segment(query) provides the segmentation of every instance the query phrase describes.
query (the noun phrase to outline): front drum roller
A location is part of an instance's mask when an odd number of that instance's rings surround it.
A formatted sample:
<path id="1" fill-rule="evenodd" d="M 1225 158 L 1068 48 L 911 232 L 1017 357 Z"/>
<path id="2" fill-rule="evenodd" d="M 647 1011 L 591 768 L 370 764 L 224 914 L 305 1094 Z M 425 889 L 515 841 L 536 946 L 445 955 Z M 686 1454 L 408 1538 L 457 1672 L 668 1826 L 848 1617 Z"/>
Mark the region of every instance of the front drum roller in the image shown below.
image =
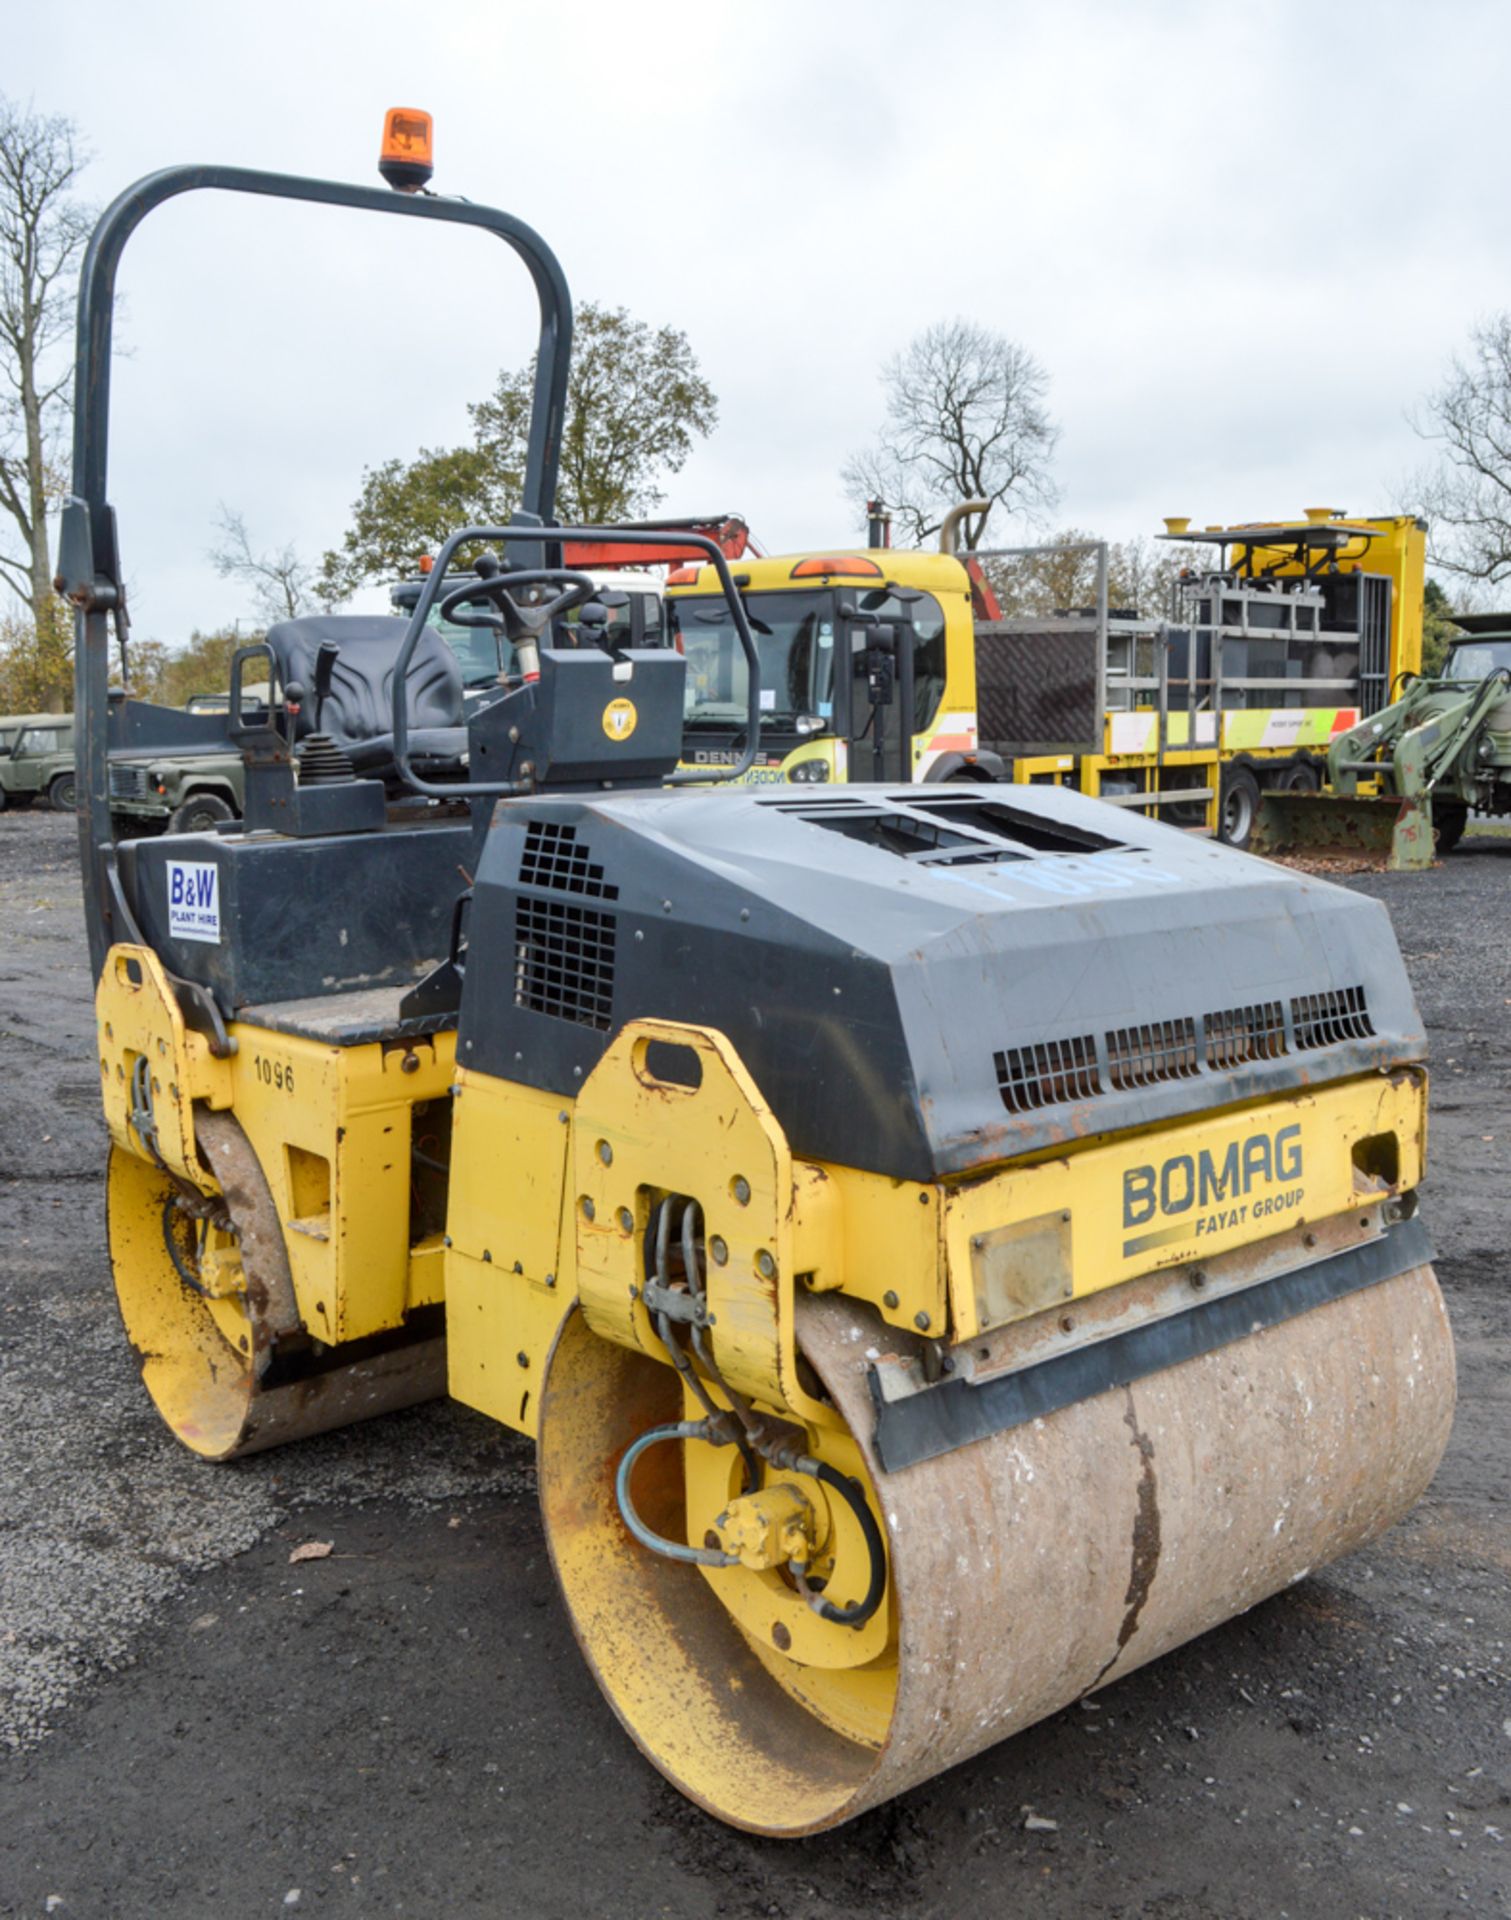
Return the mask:
<path id="1" fill-rule="evenodd" d="M 162 1418 L 187 1447 L 210 1460 L 232 1459 L 439 1396 L 446 1387 L 445 1337 L 432 1331 L 419 1338 L 405 1331 L 344 1346 L 324 1347 L 301 1332 L 279 1217 L 265 1176 L 243 1129 L 231 1115 L 199 1107 L 194 1117 L 198 1151 L 220 1187 L 218 1223 L 198 1226 L 173 1206 L 180 1184 L 161 1168 L 113 1145 L 107 1179 L 108 1235 L 118 1306 L 145 1385 Z"/>
<path id="2" fill-rule="evenodd" d="M 849 1429 L 885 1527 L 889 1570 L 887 1646 L 845 1680 L 784 1659 L 738 1623 L 718 1592 L 728 1573 L 678 1564 L 644 1550 L 622 1524 L 613 1489 L 617 1464 L 637 1437 L 683 1415 L 680 1385 L 669 1367 L 595 1337 L 577 1312 L 566 1320 L 552 1357 L 541 1409 L 540 1490 L 549 1547 L 583 1651 L 613 1709 L 649 1759 L 684 1793 L 725 1822 L 769 1836 L 797 1836 L 830 1828 L 977 1753 L 1239 1613 L 1390 1527 L 1425 1490 L 1446 1446 L 1455 1396 L 1452 1339 L 1433 1271 L 1423 1265 L 1206 1355 L 896 1473 L 883 1472 L 867 1440 L 874 1423 L 866 1354 L 886 1341 L 872 1311 L 835 1294 L 799 1299 L 801 1347 Z M 678 1445 L 663 1445 L 636 1463 L 639 1513 L 669 1538 L 689 1538 Z"/>

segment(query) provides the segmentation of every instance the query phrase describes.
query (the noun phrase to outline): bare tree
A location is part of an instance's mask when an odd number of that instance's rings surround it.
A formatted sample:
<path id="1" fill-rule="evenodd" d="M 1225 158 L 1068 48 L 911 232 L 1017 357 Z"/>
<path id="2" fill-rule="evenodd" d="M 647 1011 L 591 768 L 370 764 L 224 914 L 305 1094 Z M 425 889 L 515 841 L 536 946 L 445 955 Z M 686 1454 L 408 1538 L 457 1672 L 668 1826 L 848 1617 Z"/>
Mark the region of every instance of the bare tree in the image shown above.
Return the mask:
<path id="1" fill-rule="evenodd" d="M 1468 357 L 1454 356 L 1445 382 L 1426 402 L 1423 413 L 1410 421 L 1418 435 L 1442 449 L 1436 464 L 1417 475 L 1407 486 L 1410 507 L 1429 521 L 1431 563 L 1448 572 L 1493 586 L 1511 578 L 1511 314 L 1502 312 L 1472 329 Z"/>
<path id="2" fill-rule="evenodd" d="M 66 414 L 72 357 L 63 349 L 71 333 L 73 279 L 93 216 L 71 196 L 86 159 L 71 121 L 18 106 L 0 96 L 0 510 L 11 524 L 0 538 L 0 579 L 26 606 L 42 651 L 59 655 L 56 667 L 66 680 L 67 625 L 53 590 L 48 514 L 60 491 L 61 433 Z"/>
<path id="3" fill-rule="evenodd" d="M 906 533 L 916 545 L 936 535 L 948 508 L 967 498 L 983 498 L 1011 513 L 1033 516 L 1053 506 L 1059 495 L 1049 471 L 1060 431 L 1045 407 L 1048 373 L 1026 348 L 987 328 L 959 319 L 930 327 L 882 369 L 886 416 L 875 447 L 850 458 L 842 472 L 842 485 L 859 509 L 868 499 L 882 498 L 901 518 Z M 990 515 L 982 515 L 962 529 L 968 547 L 981 545 Z"/>
<path id="4" fill-rule="evenodd" d="M 1050 616 L 1058 612 L 1092 608 L 1096 602 L 1097 582 L 1096 534 L 1073 526 L 1056 533 L 1030 553 L 983 559 L 983 571 L 1006 616 Z M 1200 553 L 1194 547 L 1169 545 L 1138 538 L 1107 544 L 1109 610 L 1139 613 L 1144 619 L 1161 619 L 1170 613 L 1175 583 L 1184 568 L 1204 565 Z"/>
<path id="5" fill-rule="evenodd" d="M 324 599 L 318 589 L 318 568 L 302 558 L 292 543 L 262 552 L 254 550 L 242 514 L 221 503 L 217 525 L 222 536 L 221 544 L 210 550 L 209 557 L 219 576 L 235 580 L 249 589 L 256 612 L 267 623 L 299 617 Z"/>

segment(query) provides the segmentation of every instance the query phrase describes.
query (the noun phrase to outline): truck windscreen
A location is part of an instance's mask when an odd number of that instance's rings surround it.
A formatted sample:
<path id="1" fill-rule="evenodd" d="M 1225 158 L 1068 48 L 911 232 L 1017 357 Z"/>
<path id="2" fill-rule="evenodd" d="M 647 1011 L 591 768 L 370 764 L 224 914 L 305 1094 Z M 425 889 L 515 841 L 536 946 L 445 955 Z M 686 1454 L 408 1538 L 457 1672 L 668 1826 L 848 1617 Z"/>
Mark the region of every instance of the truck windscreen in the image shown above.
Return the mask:
<path id="1" fill-rule="evenodd" d="M 749 593 L 743 598 L 761 660 L 761 714 L 780 726 L 804 715 L 827 724 L 833 716 L 833 667 L 836 632 L 834 594 L 823 592 Z M 672 596 L 666 603 L 669 637 L 687 660 L 686 717 L 688 724 L 727 727 L 746 718 L 748 694 L 746 666 L 729 611 L 721 596 Z"/>
<path id="2" fill-rule="evenodd" d="M 442 617 L 433 607 L 426 623 L 435 630 L 457 658 L 464 684 L 468 688 L 491 685 L 496 682 L 500 671 L 500 655 L 498 643 L 491 630 L 460 625 Z"/>
<path id="3" fill-rule="evenodd" d="M 1462 644 L 1451 651 L 1442 675 L 1452 680 L 1479 683 L 1490 673 L 1500 669 L 1511 669 L 1511 639 Z"/>

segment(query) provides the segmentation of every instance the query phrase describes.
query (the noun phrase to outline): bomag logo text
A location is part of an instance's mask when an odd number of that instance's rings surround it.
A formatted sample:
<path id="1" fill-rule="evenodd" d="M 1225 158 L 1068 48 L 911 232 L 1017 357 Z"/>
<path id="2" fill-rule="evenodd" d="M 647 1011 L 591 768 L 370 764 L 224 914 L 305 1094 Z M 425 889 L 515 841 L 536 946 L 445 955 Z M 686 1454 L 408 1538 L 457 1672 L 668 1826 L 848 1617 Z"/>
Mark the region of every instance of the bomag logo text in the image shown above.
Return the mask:
<path id="1" fill-rule="evenodd" d="M 1254 1134 L 1223 1149 L 1181 1153 L 1126 1170 L 1123 1177 L 1123 1228 L 1146 1227 L 1160 1219 L 1180 1223 L 1125 1243 L 1125 1254 L 1182 1234 L 1212 1235 L 1300 1207 L 1302 1196 L 1303 1157 L 1300 1125 L 1290 1124 L 1271 1133 Z"/>

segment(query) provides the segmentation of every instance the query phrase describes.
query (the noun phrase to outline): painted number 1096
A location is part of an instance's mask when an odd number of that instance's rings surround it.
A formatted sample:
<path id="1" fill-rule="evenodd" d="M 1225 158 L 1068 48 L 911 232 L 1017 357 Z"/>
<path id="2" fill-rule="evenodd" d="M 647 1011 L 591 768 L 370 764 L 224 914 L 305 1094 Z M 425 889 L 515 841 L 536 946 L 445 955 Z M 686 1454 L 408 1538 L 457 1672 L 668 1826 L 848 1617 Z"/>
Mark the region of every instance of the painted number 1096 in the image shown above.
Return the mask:
<path id="1" fill-rule="evenodd" d="M 264 1084 L 285 1092 L 292 1093 L 294 1089 L 294 1073 L 292 1064 L 266 1058 L 260 1055 L 253 1055 L 253 1070 L 256 1077 Z"/>

